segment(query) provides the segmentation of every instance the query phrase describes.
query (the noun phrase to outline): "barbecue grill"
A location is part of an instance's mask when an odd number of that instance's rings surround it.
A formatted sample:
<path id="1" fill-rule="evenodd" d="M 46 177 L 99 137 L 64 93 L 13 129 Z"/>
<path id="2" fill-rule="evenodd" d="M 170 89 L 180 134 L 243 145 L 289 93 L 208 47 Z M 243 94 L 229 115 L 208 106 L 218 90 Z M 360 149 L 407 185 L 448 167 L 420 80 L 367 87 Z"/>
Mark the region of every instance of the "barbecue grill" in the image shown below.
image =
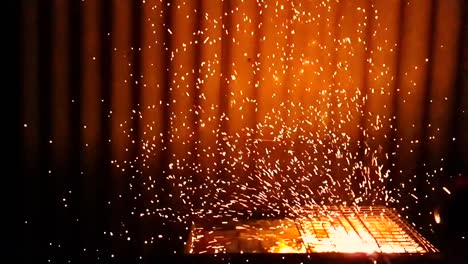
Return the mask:
<path id="1" fill-rule="evenodd" d="M 240 221 L 236 223 L 224 222 L 220 225 L 209 228 L 193 225 L 186 250 L 188 254 L 219 253 L 354 253 L 377 254 L 437 254 L 438 250 L 412 227 L 401 218 L 395 210 L 381 206 L 371 207 L 317 206 L 301 210 L 297 218 L 291 219 L 271 219 Z"/>

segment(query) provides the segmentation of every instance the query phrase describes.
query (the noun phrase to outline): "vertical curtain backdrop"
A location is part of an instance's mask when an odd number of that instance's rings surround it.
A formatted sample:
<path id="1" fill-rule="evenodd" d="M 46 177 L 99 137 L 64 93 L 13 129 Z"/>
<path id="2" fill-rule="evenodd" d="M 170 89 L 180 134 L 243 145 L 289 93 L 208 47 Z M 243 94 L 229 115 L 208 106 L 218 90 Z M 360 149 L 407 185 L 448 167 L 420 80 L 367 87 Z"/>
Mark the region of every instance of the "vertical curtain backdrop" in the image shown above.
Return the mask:
<path id="1" fill-rule="evenodd" d="M 81 256 L 83 248 L 94 249 L 88 254 L 107 254 L 102 245 L 116 245 L 124 249 L 127 238 L 137 250 L 147 244 L 171 250 L 182 242 L 177 236 L 189 231 L 170 229 L 178 223 L 190 223 L 192 219 L 241 218 L 257 214 L 272 215 L 290 214 L 306 204 L 381 204 L 395 207 L 413 220 L 431 218 L 430 212 L 420 209 L 435 204 L 443 193 L 442 186 L 449 176 L 467 171 L 468 160 L 465 111 L 467 102 L 463 41 L 467 33 L 462 0 L 332 0 L 328 1 L 308 0 L 117 0 L 31 0 L 22 2 L 22 100 L 23 170 L 25 177 L 25 232 L 32 234 L 28 240 L 31 248 L 44 246 L 46 252 L 64 252 Z"/>

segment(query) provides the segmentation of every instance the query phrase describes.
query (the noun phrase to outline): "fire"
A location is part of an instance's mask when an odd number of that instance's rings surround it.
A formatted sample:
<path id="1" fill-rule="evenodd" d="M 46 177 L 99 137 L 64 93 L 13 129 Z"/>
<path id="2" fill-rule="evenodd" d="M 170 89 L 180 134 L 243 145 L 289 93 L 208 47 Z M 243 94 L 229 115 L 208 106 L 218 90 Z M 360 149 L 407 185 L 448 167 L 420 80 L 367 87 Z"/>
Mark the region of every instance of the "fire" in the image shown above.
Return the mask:
<path id="1" fill-rule="evenodd" d="M 342 227 L 332 229 L 328 230 L 329 238 L 322 240 L 318 239 L 311 233 L 307 232 L 305 236 L 309 244 L 313 245 L 312 252 L 332 252 L 351 253 L 355 253 L 359 252 L 368 253 L 379 251 L 378 246 L 374 243 L 369 243 L 355 234 L 349 233 Z"/>
<path id="2" fill-rule="evenodd" d="M 283 242 L 280 242 L 278 246 L 270 248 L 269 253 L 305 253 L 306 251 L 305 247 L 301 245 L 301 247 L 299 248 L 295 248 L 290 246 Z"/>

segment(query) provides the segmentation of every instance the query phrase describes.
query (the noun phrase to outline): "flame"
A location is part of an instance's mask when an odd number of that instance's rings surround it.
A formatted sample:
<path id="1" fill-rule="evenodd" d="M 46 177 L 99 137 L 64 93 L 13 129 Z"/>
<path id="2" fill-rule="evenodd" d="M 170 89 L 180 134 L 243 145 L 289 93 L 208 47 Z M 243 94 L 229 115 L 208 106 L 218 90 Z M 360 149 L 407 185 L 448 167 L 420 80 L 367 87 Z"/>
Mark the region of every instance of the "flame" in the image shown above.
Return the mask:
<path id="1" fill-rule="evenodd" d="M 277 247 L 273 247 L 268 251 L 271 253 L 305 253 L 306 251 L 304 247 L 302 245 L 301 248 L 295 248 L 288 245 L 283 242 L 280 242 Z"/>
<path id="2" fill-rule="evenodd" d="M 313 245 L 313 252 L 330 252 L 353 253 L 370 253 L 380 251 L 378 246 L 375 242 L 373 243 L 368 241 L 367 239 L 361 238 L 356 234 L 351 233 L 346 231 L 343 227 L 332 227 L 328 230 L 329 238 L 324 239 L 318 238 L 313 234 L 309 232 L 305 232 L 305 236 L 309 244 L 309 245 Z"/>

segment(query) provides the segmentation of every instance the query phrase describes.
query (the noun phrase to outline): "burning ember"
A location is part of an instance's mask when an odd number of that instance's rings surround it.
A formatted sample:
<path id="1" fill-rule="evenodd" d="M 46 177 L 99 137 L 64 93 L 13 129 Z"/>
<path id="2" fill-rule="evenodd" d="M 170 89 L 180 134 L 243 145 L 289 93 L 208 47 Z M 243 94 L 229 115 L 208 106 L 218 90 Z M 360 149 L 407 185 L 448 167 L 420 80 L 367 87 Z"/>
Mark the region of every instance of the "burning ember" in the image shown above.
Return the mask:
<path id="1" fill-rule="evenodd" d="M 292 219 L 263 220 L 249 221 L 232 225 L 224 221 L 224 227 L 218 227 L 211 230 L 195 225 L 192 228 L 186 252 L 194 254 L 211 253 L 322 253 L 326 252 L 351 253 L 431 253 L 439 252 L 416 231 L 400 219 L 394 210 L 383 207 L 315 207 L 300 211 L 302 216 Z"/>

